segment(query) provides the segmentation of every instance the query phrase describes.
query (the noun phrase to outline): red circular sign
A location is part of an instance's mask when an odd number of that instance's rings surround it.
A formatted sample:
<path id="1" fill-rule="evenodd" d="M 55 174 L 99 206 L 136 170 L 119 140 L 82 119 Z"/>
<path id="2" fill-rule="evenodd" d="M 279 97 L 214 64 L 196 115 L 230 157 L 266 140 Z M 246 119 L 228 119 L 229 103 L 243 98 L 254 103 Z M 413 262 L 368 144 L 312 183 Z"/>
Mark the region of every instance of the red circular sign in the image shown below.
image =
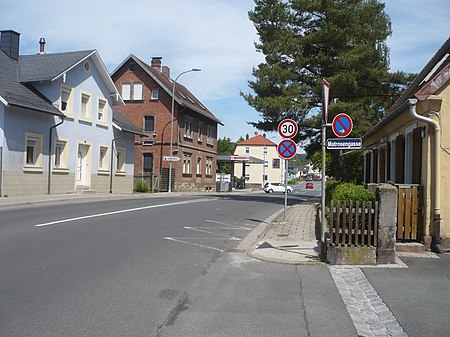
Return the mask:
<path id="1" fill-rule="evenodd" d="M 293 140 L 289 139 L 284 139 L 278 144 L 277 149 L 279 156 L 283 158 L 284 159 L 288 159 L 292 158 L 296 155 L 297 151 L 297 145 Z"/>
<path id="2" fill-rule="evenodd" d="M 298 132 L 298 126 L 296 122 L 294 120 L 290 119 L 284 119 L 279 123 L 278 127 L 278 131 L 282 138 L 292 138 L 296 136 Z"/>
<path id="3" fill-rule="evenodd" d="M 347 137 L 351 132 L 353 128 L 353 122 L 351 118 L 347 114 L 341 113 L 337 115 L 333 118 L 332 125 L 332 129 L 334 133 L 337 137 Z"/>

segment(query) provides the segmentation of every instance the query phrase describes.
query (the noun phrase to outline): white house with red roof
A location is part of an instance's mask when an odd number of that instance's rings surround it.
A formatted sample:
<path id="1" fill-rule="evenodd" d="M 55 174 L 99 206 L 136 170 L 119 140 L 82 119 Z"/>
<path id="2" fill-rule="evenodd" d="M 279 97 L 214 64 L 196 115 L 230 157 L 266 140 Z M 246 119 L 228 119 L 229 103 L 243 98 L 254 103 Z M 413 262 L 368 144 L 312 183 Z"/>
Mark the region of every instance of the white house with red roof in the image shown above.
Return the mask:
<path id="1" fill-rule="evenodd" d="M 285 161 L 278 156 L 277 148 L 277 144 L 262 135 L 256 135 L 253 137 L 245 140 L 238 143 L 237 144 L 234 154 L 241 156 L 250 156 L 264 161 L 265 165 L 254 163 L 246 163 L 244 167 L 241 163 L 235 163 L 234 172 L 236 177 L 245 177 L 246 185 L 248 187 L 262 187 L 265 182 L 273 182 L 284 183 L 284 177 Z"/>

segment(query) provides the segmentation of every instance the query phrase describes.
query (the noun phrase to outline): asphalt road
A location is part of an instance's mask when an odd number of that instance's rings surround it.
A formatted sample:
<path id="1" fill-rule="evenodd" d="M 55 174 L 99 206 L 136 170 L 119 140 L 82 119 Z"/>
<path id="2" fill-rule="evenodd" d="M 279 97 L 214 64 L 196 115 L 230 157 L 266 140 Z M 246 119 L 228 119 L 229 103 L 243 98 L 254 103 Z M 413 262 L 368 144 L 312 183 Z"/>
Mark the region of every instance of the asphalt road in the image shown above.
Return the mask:
<path id="1" fill-rule="evenodd" d="M 274 336 L 320 336 L 328 328 L 320 323 L 324 314 L 323 307 L 311 299 L 317 294 L 315 277 L 332 282 L 327 268 L 323 266 L 304 268 L 266 263 L 252 259 L 236 249 L 241 240 L 268 217 L 284 207 L 283 194 L 257 194 L 227 196 L 215 194 L 128 200 L 116 200 L 0 209 L 0 336 Z M 335 304 L 327 305 L 328 310 L 339 317 L 343 331 L 353 328 L 336 289 L 324 290 Z M 307 201 L 301 190 L 289 196 L 289 203 Z"/>

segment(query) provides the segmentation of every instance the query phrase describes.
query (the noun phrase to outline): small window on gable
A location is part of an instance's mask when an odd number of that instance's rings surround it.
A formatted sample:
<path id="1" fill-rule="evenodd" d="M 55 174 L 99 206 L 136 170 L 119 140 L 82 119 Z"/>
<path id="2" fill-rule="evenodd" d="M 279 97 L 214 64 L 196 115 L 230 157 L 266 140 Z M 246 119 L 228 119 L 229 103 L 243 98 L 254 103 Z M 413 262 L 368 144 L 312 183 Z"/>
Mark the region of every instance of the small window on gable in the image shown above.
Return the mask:
<path id="1" fill-rule="evenodd" d="M 143 100 L 143 83 L 134 83 L 133 86 L 133 92 L 132 99 L 135 100 Z"/>
<path id="2" fill-rule="evenodd" d="M 106 101 L 101 99 L 99 99 L 98 103 L 97 120 L 99 122 L 105 122 L 106 120 L 106 114 L 107 108 Z"/>
<path id="3" fill-rule="evenodd" d="M 122 99 L 126 101 L 131 99 L 131 84 L 129 83 L 122 83 Z"/>
<path id="4" fill-rule="evenodd" d="M 151 100 L 158 100 L 159 98 L 159 89 L 155 88 L 157 89 L 152 89 L 151 94 Z"/>
<path id="5" fill-rule="evenodd" d="M 61 89 L 60 106 L 60 111 L 69 116 L 73 115 L 72 108 L 72 102 L 71 97 L 72 91 L 70 88 L 66 87 L 62 87 Z"/>
<path id="6" fill-rule="evenodd" d="M 90 118 L 91 114 L 90 109 L 90 96 L 87 94 L 82 94 L 81 97 L 81 105 L 80 118 L 85 119 L 86 119 Z"/>
<path id="7" fill-rule="evenodd" d="M 248 147 L 245 147 L 245 153 L 248 154 L 250 153 L 250 147 L 246 146 Z"/>

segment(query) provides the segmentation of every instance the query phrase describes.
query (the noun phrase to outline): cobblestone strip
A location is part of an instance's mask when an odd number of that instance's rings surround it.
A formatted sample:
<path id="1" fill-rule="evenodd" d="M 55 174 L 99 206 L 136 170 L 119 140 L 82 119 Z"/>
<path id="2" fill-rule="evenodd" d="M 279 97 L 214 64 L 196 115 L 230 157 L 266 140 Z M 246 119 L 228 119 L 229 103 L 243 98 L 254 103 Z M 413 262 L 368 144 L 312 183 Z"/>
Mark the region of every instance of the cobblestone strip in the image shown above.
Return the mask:
<path id="1" fill-rule="evenodd" d="M 370 337 L 386 336 L 395 337 L 407 337 L 407 335 L 394 316 L 365 276 L 360 268 L 350 267 L 346 268 L 330 266 L 330 272 L 352 319 L 359 336 Z"/>

